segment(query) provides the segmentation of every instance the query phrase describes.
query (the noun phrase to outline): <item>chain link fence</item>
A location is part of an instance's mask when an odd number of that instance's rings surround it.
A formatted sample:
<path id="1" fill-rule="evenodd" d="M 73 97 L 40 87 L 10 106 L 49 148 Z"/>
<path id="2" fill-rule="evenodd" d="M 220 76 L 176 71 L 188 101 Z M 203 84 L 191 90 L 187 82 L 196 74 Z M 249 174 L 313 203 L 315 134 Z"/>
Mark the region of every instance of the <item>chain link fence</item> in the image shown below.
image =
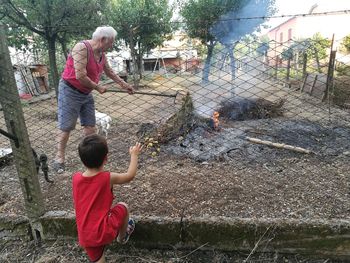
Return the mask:
<path id="1" fill-rule="evenodd" d="M 95 90 L 91 93 L 94 101 L 97 132 L 107 137 L 110 149 L 110 169 L 117 162 L 122 166 L 127 164 L 127 148 L 138 140 L 144 144 L 143 166 L 148 172 L 157 170 L 156 174 L 171 173 L 168 168 L 175 166 L 181 160 L 189 160 L 189 169 L 195 163 L 201 163 L 203 171 L 196 169 L 196 173 L 216 172 L 210 169 L 210 163 L 220 162 L 226 165 L 224 173 L 236 170 L 257 169 L 256 174 L 260 171 L 257 166 L 270 174 L 278 177 L 283 166 L 290 172 L 288 182 L 301 173 L 317 175 L 324 180 L 334 167 L 327 167 L 327 163 L 345 159 L 350 155 L 349 98 L 349 54 L 332 51 L 332 44 L 341 43 L 342 39 L 319 43 L 315 40 L 280 42 L 252 40 L 240 40 L 229 50 L 217 44 L 210 59 L 198 49 L 198 45 L 192 41 L 179 41 L 184 37 L 179 35 L 177 40 L 144 56 L 138 65 L 140 69 L 137 76 L 133 73 L 135 66 L 126 47 L 120 51 L 106 52 L 109 67 L 135 88 L 134 94 L 129 94 L 121 88 L 122 82 L 117 84 L 104 74 L 98 88 L 107 88 L 107 92 L 100 94 Z M 55 173 L 51 165 L 57 154 L 58 118 L 56 88 L 52 84 L 47 64 L 42 63 L 46 58 L 38 56 L 31 58 L 16 51 L 12 51 L 13 70 L 31 145 L 39 155 L 47 154 L 49 167 L 49 177 L 56 181 L 61 179 Z M 84 134 L 79 118 L 75 128 L 71 133 L 65 152 L 66 175 L 82 168 L 77 152 L 77 146 Z M 326 212 L 326 216 L 346 217 L 348 194 L 346 187 L 348 179 L 340 176 L 334 186 L 340 191 L 335 193 Z M 98 64 L 100 57 L 90 57 L 87 53 L 88 45 L 76 50 L 74 68 L 79 67 L 85 73 L 87 61 L 92 60 Z M 0 149 L 11 149 L 9 139 L 1 135 Z M 85 96 L 68 84 L 64 87 L 73 96 Z M 53 194 L 40 176 L 47 198 Z M 5 130 L 6 125 L 2 110 L 0 114 L 0 127 Z M 65 62 L 63 57 L 57 61 L 62 70 Z M 295 207 L 284 211 L 289 214 L 299 208 Z M 332 207 L 337 201 L 339 206 L 332 212 Z M 284 197 L 275 204 L 286 202 Z M 304 164 L 304 159 L 308 160 L 313 164 Z M 93 120 L 84 121 L 93 126 Z M 160 162 L 154 169 L 153 164 Z M 316 207 L 323 207 L 320 202 Z M 240 215 L 249 216 L 248 212 Z M 65 107 L 73 106 L 65 103 Z M 163 167 L 162 162 L 168 162 Z"/>

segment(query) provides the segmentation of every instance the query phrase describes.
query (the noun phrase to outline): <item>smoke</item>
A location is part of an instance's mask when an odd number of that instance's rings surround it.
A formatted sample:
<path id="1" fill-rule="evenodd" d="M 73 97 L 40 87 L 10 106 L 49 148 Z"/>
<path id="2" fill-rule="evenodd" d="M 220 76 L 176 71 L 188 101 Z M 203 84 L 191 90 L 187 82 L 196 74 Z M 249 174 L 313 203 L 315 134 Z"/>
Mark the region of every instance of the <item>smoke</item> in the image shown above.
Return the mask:
<path id="1" fill-rule="evenodd" d="M 210 30 L 210 33 L 221 43 L 225 45 L 233 43 L 239 40 L 246 35 L 252 33 L 260 27 L 260 25 L 264 23 L 264 19 L 260 17 L 266 17 L 272 11 L 270 7 L 274 1 L 268 0 L 248 0 L 243 2 L 243 7 L 237 9 L 229 12 L 220 17 L 220 19 L 214 24 Z"/>
<path id="2" fill-rule="evenodd" d="M 264 23 L 264 17 L 272 13 L 274 0 L 241 0 L 234 6 L 233 10 L 221 16 L 211 28 L 209 33 L 219 42 L 225 47 L 212 55 L 210 67 L 211 67 L 210 81 L 203 86 L 196 95 L 197 96 L 194 100 L 196 110 L 201 116 L 210 117 L 214 111 L 218 109 L 223 99 L 227 98 L 250 97 L 254 94 L 259 94 L 267 87 L 260 87 L 259 78 L 254 78 L 262 72 L 262 63 L 257 57 L 255 50 L 257 47 L 246 41 L 237 47 L 238 42 L 244 37 L 259 29 L 260 25 Z"/>

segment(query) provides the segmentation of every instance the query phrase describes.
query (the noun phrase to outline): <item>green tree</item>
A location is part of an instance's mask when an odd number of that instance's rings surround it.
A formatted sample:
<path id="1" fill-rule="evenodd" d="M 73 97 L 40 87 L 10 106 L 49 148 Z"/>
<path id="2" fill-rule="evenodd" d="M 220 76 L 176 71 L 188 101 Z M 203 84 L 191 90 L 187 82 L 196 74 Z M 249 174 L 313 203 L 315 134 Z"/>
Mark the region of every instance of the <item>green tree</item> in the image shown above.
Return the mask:
<path id="1" fill-rule="evenodd" d="M 266 56 L 268 51 L 270 47 L 270 42 L 268 36 L 265 35 L 261 37 L 258 41 L 258 45 L 257 50 L 256 50 L 259 55 Z"/>
<path id="2" fill-rule="evenodd" d="M 13 47 L 20 51 L 26 51 L 30 45 L 29 36 L 32 35 L 30 31 L 26 28 L 21 26 L 13 26 L 9 28 L 8 29 L 7 39 L 9 47 Z M 7 24 L 4 19 L 2 20 L 1 20 L 3 24 Z"/>
<path id="3" fill-rule="evenodd" d="M 10 29 L 15 30 L 19 30 L 24 34 L 20 35 L 24 38 L 34 34 L 42 37 L 45 41 L 48 49 L 48 53 L 51 79 L 57 94 L 58 92 L 58 80 L 59 76 L 57 68 L 56 55 L 56 43 L 60 42 L 63 48 L 72 36 L 79 37 L 97 26 L 101 24 L 101 10 L 103 10 L 105 5 L 105 1 L 93 0 L 4 0 L 0 0 L 0 14 L 8 24 Z M 10 30 L 11 34 L 16 32 Z"/>
<path id="4" fill-rule="evenodd" d="M 320 61 L 327 57 L 327 50 L 330 46 L 330 40 L 323 37 L 320 33 L 316 33 L 312 38 L 309 38 L 297 40 L 293 43 L 287 48 L 282 51 L 281 55 L 283 59 L 294 59 L 296 67 L 299 63 L 298 61 L 300 57 L 305 57 L 307 61 L 304 61 L 306 67 L 307 63 L 313 58 L 316 63 L 317 67 L 317 71 L 321 73 L 321 68 Z"/>
<path id="5" fill-rule="evenodd" d="M 189 37 L 194 38 L 198 38 L 207 48 L 207 54 L 205 62 L 204 72 L 202 78 L 203 81 L 208 81 L 209 71 L 214 49 L 218 42 L 218 39 L 209 31 L 214 24 L 220 17 L 222 15 L 233 8 L 233 1 L 227 1 L 226 4 L 224 3 L 219 4 L 220 0 L 189 0 L 187 1 L 179 1 L 180 9 L 180 13 L 184 20 L 185 25 L 185 29 Z"/>
<path id="6" fill-rule="evenodd" d="M 264 17 L 273 13 L 275 0 L 193 0 L 183 1 L 179 0 L 181 6 L 180 13 L 184 19 L 186 31 L 190 37 L 197 38 L 201 40 L 207 47 L 207 54 L 202 79 L 204 82 L 208 81 L 211 62 L 215 45 L 220 42 L 225 47 L 227 55 L 230 59 L 232 76 L 234 79 L 235 71 L 235 66 L 234 49 L 240 39 L 244 36 L 251 33 L 259 28 L 259 27 L 265 20 L 261 18 L 251 19 L 243 19 L 254 17 Z"/>
<path id="7" fill-rule="evenodd" d="M 134 85 L 137 86 L 139 81 L 142 77 L 142 61 L 144 54 L 145 54 L 161 44 L 167 39 L 168 39 L 173 29 L 171 21 L 173 8 L 169 5 L 167 0 L 116 0 L 112 2 L 111 15 L 112 19 L 111 24 L 114 26 L 118 33 L 117 38 L 124 40 L 130 49 L 133 66 Z"/>
<path id="8" fill-rule="evenodd" d="M 345 36 L 345 37 L 342 42 L 342 46 L 344 47 L 347 52 L 350 52 L 350 35 L 349 35 Z"/>

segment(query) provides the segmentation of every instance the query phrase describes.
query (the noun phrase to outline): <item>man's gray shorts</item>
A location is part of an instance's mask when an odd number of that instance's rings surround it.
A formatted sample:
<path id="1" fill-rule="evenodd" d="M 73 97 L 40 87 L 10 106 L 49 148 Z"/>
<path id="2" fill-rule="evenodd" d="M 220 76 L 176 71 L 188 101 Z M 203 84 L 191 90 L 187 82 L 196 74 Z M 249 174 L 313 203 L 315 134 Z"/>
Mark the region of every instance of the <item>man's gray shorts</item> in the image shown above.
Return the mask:
<path id="1" fill-rule="evenodd" d="M 78 91 L 67 85 L 64 81 L 60 80 L 59 85 L 58 108 L 58 126 L 60 130 L 65 131 L 70 131 L 74 129 L 79 116 L 81 126 L 95 126 L 96 121 L 95 118 L 95 113 L 94 100 L 92 94 L 83 94 Z"/>

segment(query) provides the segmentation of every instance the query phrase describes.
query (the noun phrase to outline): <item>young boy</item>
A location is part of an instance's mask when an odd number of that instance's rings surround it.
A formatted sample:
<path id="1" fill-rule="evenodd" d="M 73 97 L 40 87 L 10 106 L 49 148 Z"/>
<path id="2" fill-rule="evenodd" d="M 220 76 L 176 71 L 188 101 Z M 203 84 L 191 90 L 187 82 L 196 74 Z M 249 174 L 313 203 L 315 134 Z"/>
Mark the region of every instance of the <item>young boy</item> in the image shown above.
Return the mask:
<path id="1" fill-rule="evenodd" d="M 79 145 L 78 149 L 80 158 L 86 168 L 86 172 L 76 172 L 73 176 L 73 197 L 78 234 L 79 244 L 84 248 L 92 262 L 97 262 L 101 263 L 105 262 L 104 249 L 105 245 L 109 244 L 117 237 L 118 242 L 125 244 L 128 240 L 135 227 L 135 221 L 130 219 L 127 204 L 120 202 L 113 206 L 112 205 L 114 197 L 112 190 L 114 184 L 122 184 L 130 182 L 135 176 L 137 171 L 138 157 L 142 149 L 141 144 L 137 143 L 128 150 L 131 156 L 129 167 L 126 173 L 117 173 L 104 171 L 104 166 L 107 162 L 108 146 L 105 138 L 97 134 L 93 134 L 85 137 Z"/>

